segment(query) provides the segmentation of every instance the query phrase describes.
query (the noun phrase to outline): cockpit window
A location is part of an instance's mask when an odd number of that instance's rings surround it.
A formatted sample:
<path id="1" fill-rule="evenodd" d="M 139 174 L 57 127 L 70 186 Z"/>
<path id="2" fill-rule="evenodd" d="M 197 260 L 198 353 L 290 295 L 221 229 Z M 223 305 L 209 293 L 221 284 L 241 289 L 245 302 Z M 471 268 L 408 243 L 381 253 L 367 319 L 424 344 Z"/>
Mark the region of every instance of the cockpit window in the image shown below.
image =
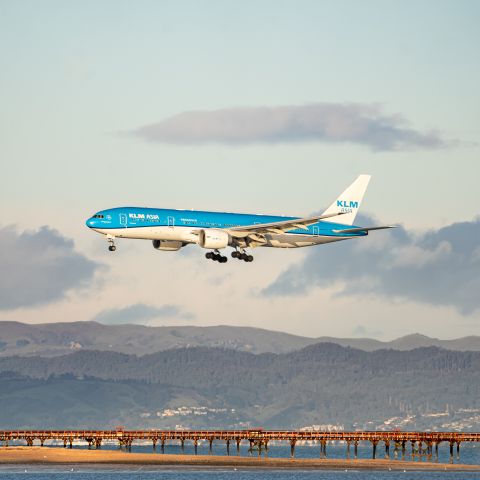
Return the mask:
<path id="1" fill-rule="evenodd" d="M 92 217 L 94 218 L 104 218 L 104 215 L 97 214 Z"/>

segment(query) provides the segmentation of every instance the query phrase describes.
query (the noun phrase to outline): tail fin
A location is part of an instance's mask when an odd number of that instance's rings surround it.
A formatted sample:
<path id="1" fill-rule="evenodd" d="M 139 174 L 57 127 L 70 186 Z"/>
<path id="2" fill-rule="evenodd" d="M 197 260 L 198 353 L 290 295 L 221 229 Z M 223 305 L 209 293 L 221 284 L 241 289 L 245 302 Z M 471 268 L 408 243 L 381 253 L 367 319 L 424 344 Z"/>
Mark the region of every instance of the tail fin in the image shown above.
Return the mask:
<path id="1" fill-rule="evenodd" d="M 355 181 L 347 188 L 323 214 L 343 213 L 344 214 L 337 218 L 334 217 L 328 220 L 323 220 L 326 221 L 336 222 L 338 221 L 346 225 L 353 225 L 357 213 L 360 207 L 363 198 L 371 177 L 370 175 L 359 175 Z"/>

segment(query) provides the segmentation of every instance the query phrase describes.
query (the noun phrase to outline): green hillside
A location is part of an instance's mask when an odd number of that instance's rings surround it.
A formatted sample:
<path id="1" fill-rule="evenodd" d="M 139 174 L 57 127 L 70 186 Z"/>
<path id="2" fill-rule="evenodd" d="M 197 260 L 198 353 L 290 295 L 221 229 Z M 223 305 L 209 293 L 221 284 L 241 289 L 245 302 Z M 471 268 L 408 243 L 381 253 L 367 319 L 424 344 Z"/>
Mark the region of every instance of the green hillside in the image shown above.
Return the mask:
<path id="1" fill-rule="evenodd" d="M 432 347 L 407 351 L 381 350 L 370 352 L 323 343 L 285 354 L 254 354 L 232 350 L 211 348 L 193 348 L 165 351 L 140 357 L 110 352 L 84 351 L 53 358 L 31 357 L 0 357 L 0 427 L 50 427 L 54 426 L 109 427 L 122 424 L 132 427 L 174 428 L 178 425 L 203 428 L 257 425 L 274 428 L 286 428 L 317 424 L 342 424 L 348 427 L 369 422 L 380 423 L 387 418 L 415 416 L 413 427 L 433 425 L 440 429 L 441 422 L 452 421 L 452 413 L 437 420 L 424 415 L 434 412 L 444 412 L 448 403 L 450 411 L 480 408 L 480 352 L 453 352 Z"/>

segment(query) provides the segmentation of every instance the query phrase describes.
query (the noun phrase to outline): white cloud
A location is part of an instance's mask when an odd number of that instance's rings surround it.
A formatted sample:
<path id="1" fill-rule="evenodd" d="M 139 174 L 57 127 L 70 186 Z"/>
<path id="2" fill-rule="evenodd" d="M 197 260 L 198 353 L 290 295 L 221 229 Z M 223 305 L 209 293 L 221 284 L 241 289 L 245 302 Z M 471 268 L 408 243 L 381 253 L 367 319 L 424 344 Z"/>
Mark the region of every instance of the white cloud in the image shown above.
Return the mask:
<path id="1" fill-rule="evenodd" d="M 87 287 L 95 273 L 104 266 L 95 262 L 75 250 L 73 240 L 64 237 L 58 232 L 46 226 L 36 231 L 26 231 L 19 233 L 14 227 L 4 227 L 0 229 L 0 310 L 8 310 L 45 304 L 63 299 L 67 292 Z"/>
<path id="2" fill-rule="evenodd" d="M 191 111 L 178 114 L 154 124 L 144 126 L 131 133 L 150 141 L 177 144 L 186 144 L 219 143 L 237 145 L 264 143 L 271 144 L 280 143 L 321 142 L 333 144 L 351 143 L 364 145 L 375 151 L 442 148 L 448 145 L 436 132 L 420 132 L 411 127 L 406 119 L 399 114 L 389 115 L 384 113 L 378 105 L 351 103 L 317 103 L 315 104 L 268 107 L 241 107 L 207 111 Z"/>
<path id="3" fill-rule="evenodd" d="M 186 311 L 178 305 L 163 305 L 159 307 L 138 303 L 124 307 L 105 310 L 96 315 L 92 320 L 100 323 L 109 324 L 148 324 L 157 319 L 165 319 L 190 320 L 194 319 L 194 315 Z"/>
<path id="4" fill-rule="evenodd" d="M 471 314 L 480 308 L 480 280 L 476 258 L 480 241 L 480 220 L 469 222 L 457 223 L 432 231 L 420 236 L 415 236 L 401 227 L 389 232 L 376 232 L 371 234 L 384 237 L 383 248 L 377 242 L 373 248 L 368 248 L 369 238 L 351 240 L 310 250 L 304 259 L 299 263 L 290 267 L 277 277 L 262 293 L 266 296 L 303 295 L 315 286 L 341 286 L 338 296 L 363 296 L 368 295 L 388 298 L 391 302 L 398 299 L 437 305 L 452 306 L 462 314 Z M 371 220 L 364 218 L 359 220 L 359 224 L 372 224 Z M 360 242 L 367 242 L 363 247 Z"/>
<path id="5" fill-rule="evenodd" d="M 408 245 L 397 248 L 393 253 L 393 257 L 391 265 L 392 268 L 399 267 L 404 267 L 421 268 L 428 264 L 440 261 L 442 257 L 449 255 L 452 251 L 452 247 L 450 243 L 446 241 L 443 241 L 438 244 L 434 250 L 430 250 L 416 245 Z"/>

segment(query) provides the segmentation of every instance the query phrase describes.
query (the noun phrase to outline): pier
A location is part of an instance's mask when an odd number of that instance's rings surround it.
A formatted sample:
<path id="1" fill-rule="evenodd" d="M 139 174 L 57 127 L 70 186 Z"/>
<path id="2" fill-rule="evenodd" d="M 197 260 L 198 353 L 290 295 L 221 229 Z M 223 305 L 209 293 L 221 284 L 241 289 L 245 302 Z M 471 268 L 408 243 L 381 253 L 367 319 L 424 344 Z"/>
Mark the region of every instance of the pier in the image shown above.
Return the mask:
<path id="1" fill-rule="evenodd" d="M 227 456 L 233 448 L 239 456 L 241 442 L 248 442 L 250 452 L 256 450 L 259 454 L 268 453 L 269 442 L 285 442 L 290 448 L 291 457 L 295 457 L 295 448 L 298 442 L 314 442 L 319 445 L 319 458 L 327 458 L 327 446 L 329 442 L 346 442 L 346 458 L 358 458 L 358 446 L 360 442 L 370 442 L 373 459 L 382 458 L 381 447 L 385 458 L 389 458 L 393 449 L 394 458 L 405 459 L 405 455 L 422 456 L 432 460 L 438 459 L 438 450 L 441 443 L 448 445 L 451 462 L 455 455 L 459 460 L 461 443 L 480 442 L 480 433 L 438 432 L 376 431 L 332 432 L 316 431 L 288 431 L 256 429 L 240 430 L 129 430 L 122 428 L 111 430 L 0 430 L 0 445 L 8 447 L 9 443 L 21 441 L 28 446 L 33 446 L 35 442 L 42 447 L 46 441 L 62 441 L 64 447 L 72 448 L 75 441 L 85 441 L 89 448 L 100 449 L 103 441 L 118 442 L 119 446 L 130 450 L 135 441 L 150 441 L 154 450 L 159 447 L 164 454 L 166 442 L 179 442 L 183 452 L 186 441 L 193 445 L 196 454 L 199 441 L 207 442 L 211 454 L 213 442 L 218 441 L 225 443 Z"/>

